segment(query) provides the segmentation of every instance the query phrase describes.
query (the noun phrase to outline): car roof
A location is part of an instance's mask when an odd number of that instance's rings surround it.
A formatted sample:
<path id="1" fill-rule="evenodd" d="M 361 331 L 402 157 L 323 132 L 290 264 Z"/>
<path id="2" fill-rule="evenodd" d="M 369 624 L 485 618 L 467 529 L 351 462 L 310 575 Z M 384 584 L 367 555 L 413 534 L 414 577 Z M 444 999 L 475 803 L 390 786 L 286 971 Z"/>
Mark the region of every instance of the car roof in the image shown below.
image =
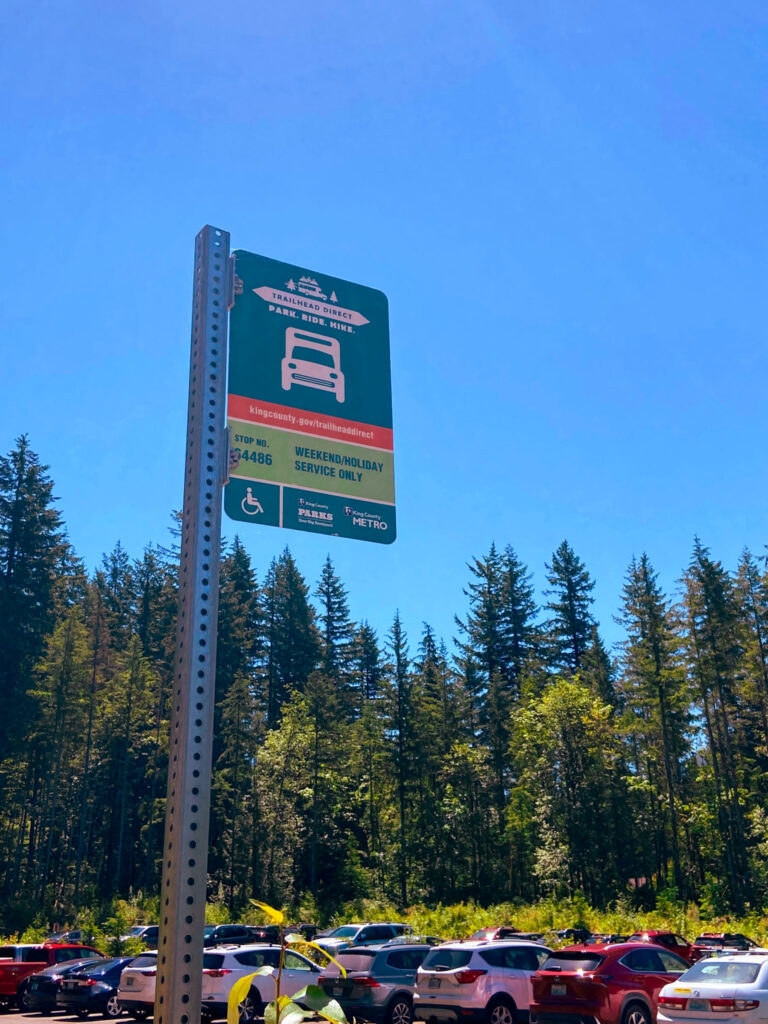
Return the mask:
<path id="1" fill-rule="evenodd" d="M 436 947 L 424 942 L 404 942 L 392 943 L 388 942 L 377 943 L 361 946 L 351 946 L 339 951 L 338 956 L 361 953 L 364 954 L 370 951 L 376 953 L 384 951 L 391 952 L 414 949 L 419 950 L 430 950 Z"/>
<path id="2" fill-rule="evenodd" d="M 550 949 L 542 943 L 526 939 L 516 939 L 512 937 L 499 940 L 483 940 L 479 939 L 465 940 L 456 940 L 443 943 L 439 946 L 429 947 L 432 949 L 476 949 L 514 947 L 528 947 Z"/>

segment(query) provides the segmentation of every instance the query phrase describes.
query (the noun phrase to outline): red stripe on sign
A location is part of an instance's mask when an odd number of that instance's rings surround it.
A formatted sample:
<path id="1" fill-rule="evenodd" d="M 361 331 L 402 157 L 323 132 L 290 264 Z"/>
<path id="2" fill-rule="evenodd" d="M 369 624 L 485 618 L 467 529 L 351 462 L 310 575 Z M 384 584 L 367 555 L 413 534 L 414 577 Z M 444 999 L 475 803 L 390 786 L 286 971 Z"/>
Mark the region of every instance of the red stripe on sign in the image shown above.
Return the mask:
<path id="1" fill-rule="evenodd" d="M 393 451 L 393 433 L 392 429 L 349 420 L 230 394 L 228 398 L 228 414 L 231 418 L 250 423 L 259 424 L 388 451 Z"/>

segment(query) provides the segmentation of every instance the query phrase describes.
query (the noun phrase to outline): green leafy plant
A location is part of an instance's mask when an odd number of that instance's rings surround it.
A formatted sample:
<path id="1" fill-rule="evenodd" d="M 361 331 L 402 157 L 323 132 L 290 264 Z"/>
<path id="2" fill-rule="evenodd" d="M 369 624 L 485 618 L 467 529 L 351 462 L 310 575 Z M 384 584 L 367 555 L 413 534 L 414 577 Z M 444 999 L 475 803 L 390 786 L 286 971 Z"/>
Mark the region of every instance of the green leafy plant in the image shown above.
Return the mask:
<path id="1" fill-rule="evenodd" d="M 342 974 L 346 973 L 344 969 L 330 954 L 315 943 L 307 941 L 300 935 L 290 934 L 284 938 L 283 931 L 285 920 L 284 913 L 256 900 L 251 900 L 252 904 L 260 909 L 271 923 L 278 926 L 280 951 L 278 971 L 275 980 L 275 998 L 266 1006 L 264 1016 L 265 1024 L 301 1024 L 305 1021 L 319 1017 L 333 1024 L 348 1024 L 341 1006 L 334 1000 L 329 998 L 322 988 L 316 985 L 309 984 L 291 997 L 280 994 L 285 949 L 290 948 L 308 955 L 310 951 L 321 954 L 325 962 L 334 962 Z M 255 972 L 240 979 L 232 986 L 228 1001 L 227 1024 L 240 1024 L 241 1005 L 248 995 L 254 978 L 258 975 L 274 975 L 273 967 L 264 966 Z"/>

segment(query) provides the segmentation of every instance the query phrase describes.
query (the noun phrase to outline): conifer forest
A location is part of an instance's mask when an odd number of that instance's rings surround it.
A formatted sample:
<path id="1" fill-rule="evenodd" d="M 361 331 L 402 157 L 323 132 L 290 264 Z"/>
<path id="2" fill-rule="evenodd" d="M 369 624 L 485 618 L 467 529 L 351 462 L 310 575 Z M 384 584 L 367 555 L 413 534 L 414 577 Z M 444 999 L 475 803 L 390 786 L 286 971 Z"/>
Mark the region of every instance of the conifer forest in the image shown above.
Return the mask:
<path id="1" fill-rule="evenodd" d="M 275 907 L 310 897 L 325 911 L 360 896 L 400 905 L 474 900 L 482 904 L 582 895 L 598 908 L 630 893 L 637 901 L 670 891 L 717 914 L 742 914 L 768 905 L 768 577 L 765 554 L 744 550 L 737 564 L 724 566 L 701 538 L 682 554 L 675 593 L 662 592 L 649 550 L 630 560 L 614 611 L 624 639 L 608 651 L 592 613 L 594 579 L 576 551 L 563 539 L 545 566 L 526 566 L 523 552 L 501 537 L 485 552 L 457 552 L 468 568 L 453 636 L 439 637 L 429 625 L 429 593 L 424 591 L 424 623 L 403 623 L 394 607 L 386 634 L 350 617 L 347 591 L 328 557 L 317 580 L 306 579 L 288 548 L 269 565 L 255 566 L 236 535 L 222 551 L 208 893 L 237 914 L 254 894 Z M 0 902 L 6 915 L 15 907 L 80 907 L 115 896 L 159 891 L 163 837 L 170 693 L 175 640 L 177 553 L 171 529 L 166 542 L 129 553 L 117 542 L 91 574 L 70 547 L 51 475 L 23 436 L 0 461 Z M 533 574 L 547 584 L 536 593 Z"/>

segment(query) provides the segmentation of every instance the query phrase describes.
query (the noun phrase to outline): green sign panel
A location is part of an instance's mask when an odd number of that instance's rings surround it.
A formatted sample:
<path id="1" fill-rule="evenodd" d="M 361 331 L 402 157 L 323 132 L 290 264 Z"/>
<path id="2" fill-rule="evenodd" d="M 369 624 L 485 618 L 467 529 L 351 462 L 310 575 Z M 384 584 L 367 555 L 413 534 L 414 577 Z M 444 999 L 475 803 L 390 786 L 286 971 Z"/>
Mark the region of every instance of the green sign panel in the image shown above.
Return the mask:
<path id="1" fill-rule="evenodd" d="M 231 435 L 230 479 L 225 489 L 225 511 L 234 520 L 389 544 L 396 536 L 391 386 L 387 300 L 383 292 L 241 250 L 235 252 L 238 289 L 230 320 L 228 418 Z"/>

